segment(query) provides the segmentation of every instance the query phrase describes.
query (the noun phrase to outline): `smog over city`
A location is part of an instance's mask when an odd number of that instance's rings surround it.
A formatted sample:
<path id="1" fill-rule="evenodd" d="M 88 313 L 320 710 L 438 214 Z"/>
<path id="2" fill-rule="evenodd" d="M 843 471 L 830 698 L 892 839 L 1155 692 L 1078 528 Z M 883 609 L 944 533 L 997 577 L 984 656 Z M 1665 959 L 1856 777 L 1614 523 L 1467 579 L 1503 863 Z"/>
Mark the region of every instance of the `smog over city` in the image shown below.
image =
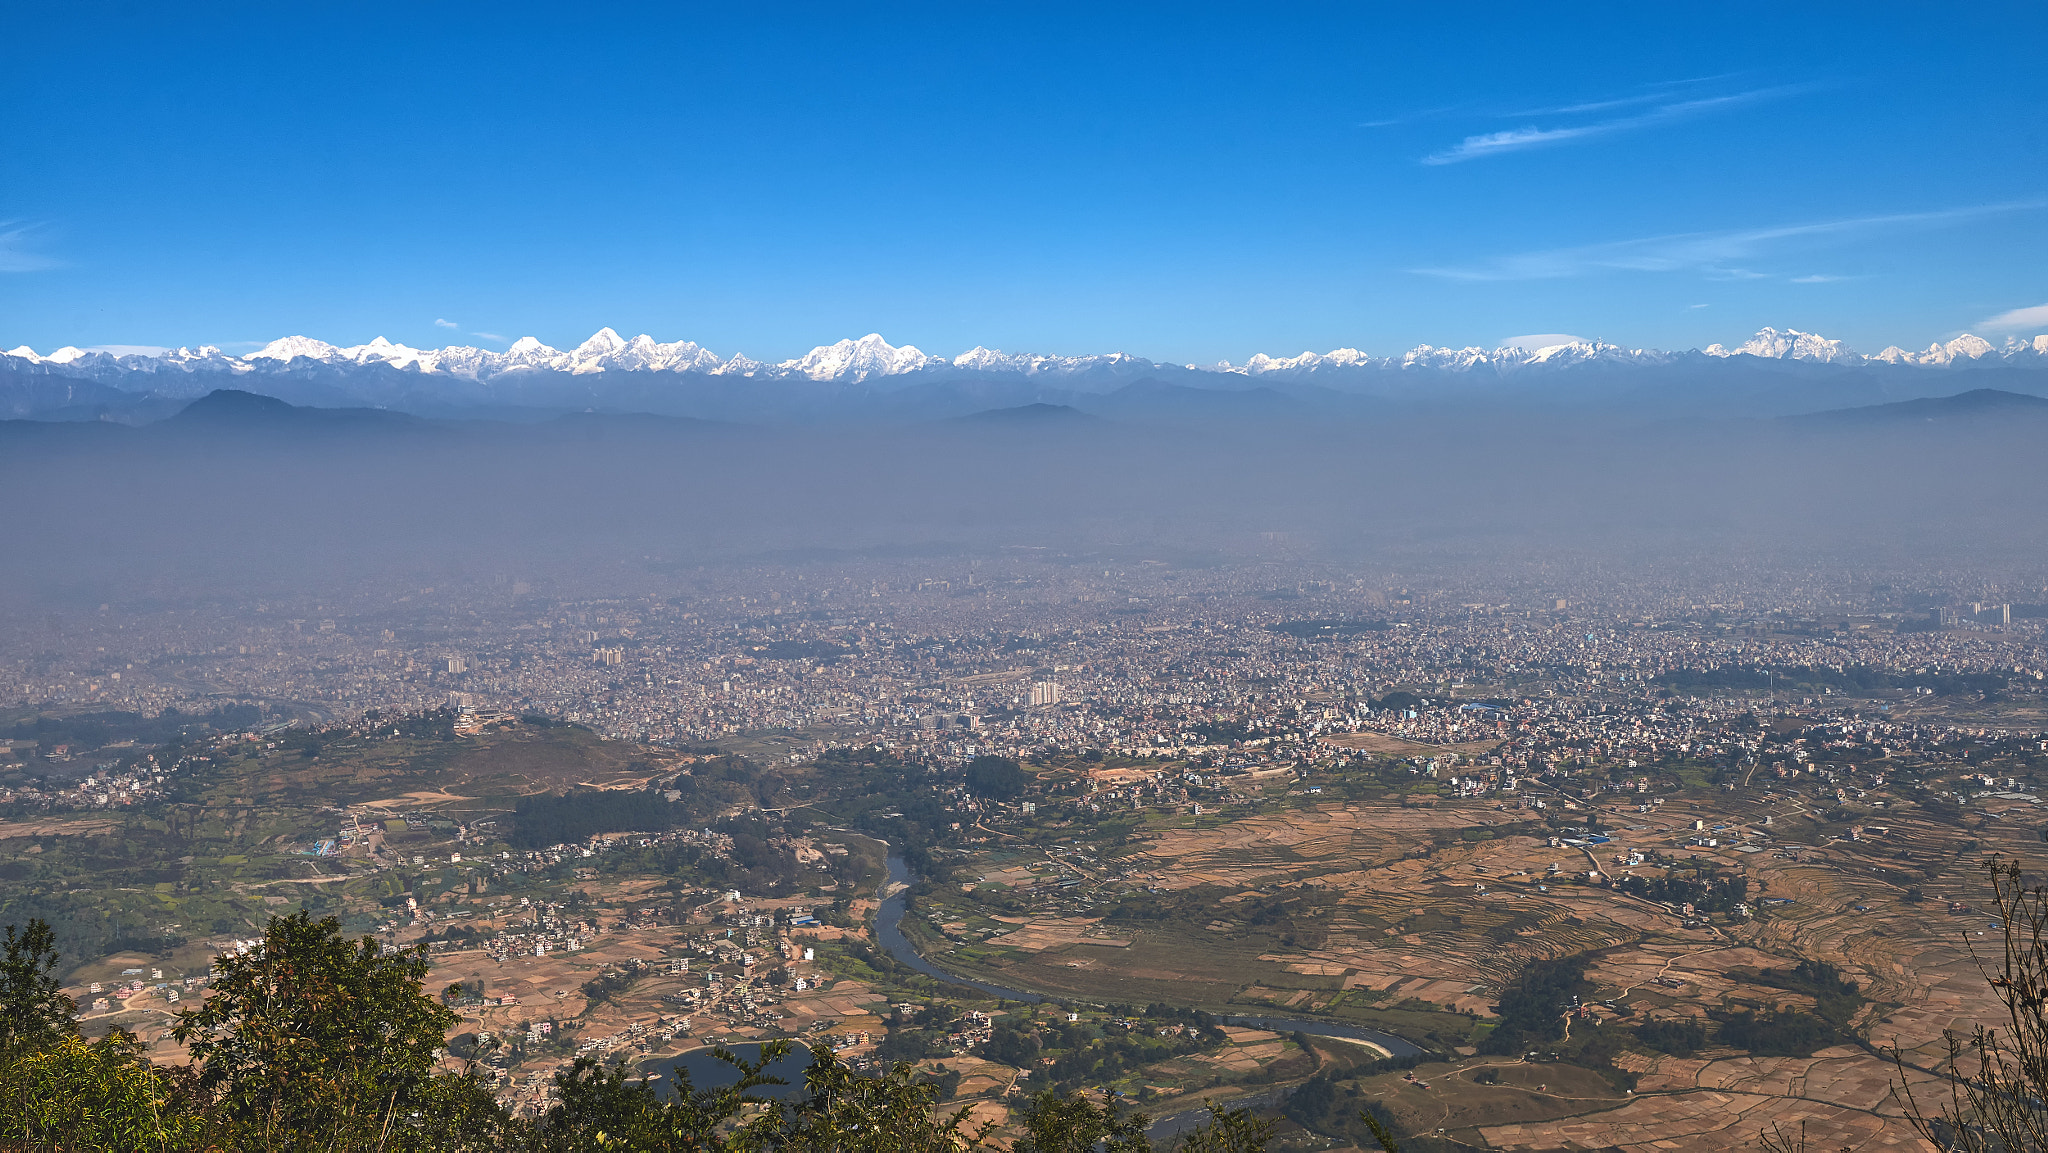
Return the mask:
<path id="1" fill-rule="evenodd" d="M 38 8 L 0 90 L 11 175 L 0 195 L 0 991 L 0 1144 L 12 1149 L 1055 1150 L 2041 1150 L 2048 945 L 2048 515 L 2048 77 L 2018 48 L 2048 33 L 2039 9 L 1355 10 L 680 8 L 603 14 L 519 5 L 342 10 Z"/>

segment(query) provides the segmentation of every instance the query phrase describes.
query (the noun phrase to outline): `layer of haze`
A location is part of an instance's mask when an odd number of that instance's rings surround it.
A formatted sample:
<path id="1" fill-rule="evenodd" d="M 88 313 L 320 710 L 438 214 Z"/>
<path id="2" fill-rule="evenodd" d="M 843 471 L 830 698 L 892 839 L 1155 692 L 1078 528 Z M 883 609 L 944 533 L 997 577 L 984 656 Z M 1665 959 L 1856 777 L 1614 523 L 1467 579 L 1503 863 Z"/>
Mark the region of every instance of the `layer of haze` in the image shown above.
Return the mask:
<path id="1" fill-rule="evenodd" d="M 1694 561 L 1869 571 L 2039 562 L 2044 542 L 2039 496 L 2048 489 L 2039 418 L 1810 426 L 1772 421 L 1606 425 L 1559 419 L 1213 420 L 1165 427 L 1057 413 L 890 428 L 750 429 L 653 418 L 574 417 L 534 426 L 420 422 L 386 415 L 295 430 L 245 423 L 7 425 L 0 479 L 16 497 L 0 559 L 0 592 L 15 609 L 108 602 L 171 604 L 343 591 L 381 582 L 569 578 L 602 587 L 609 574 L 828 559 L 839 549 L 880 555 L 1001 556 L 1005 549 L 1195 565 L 1286 556 L 1350 567 L 1454 570 L 1549 563 L 1669 572 Z"/>

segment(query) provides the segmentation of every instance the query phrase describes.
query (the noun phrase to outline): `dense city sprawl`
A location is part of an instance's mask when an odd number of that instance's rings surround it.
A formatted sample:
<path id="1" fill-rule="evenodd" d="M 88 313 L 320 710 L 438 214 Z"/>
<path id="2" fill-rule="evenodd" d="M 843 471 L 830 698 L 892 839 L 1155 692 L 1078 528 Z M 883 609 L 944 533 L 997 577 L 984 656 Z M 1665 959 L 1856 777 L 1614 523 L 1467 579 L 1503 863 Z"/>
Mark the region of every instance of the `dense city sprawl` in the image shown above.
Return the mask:
<path id="1" fill-rule="evenodd" d="M 178 1062 L 177 1015 L 211 1003 L 224 959 L 254 956 L 266 916 L 305 908 L 398 958 L 420 949 L 452 1025 L 442 1061 L 467 1068 L 509 1114 L 540 1121 L 562 1106 L 579 1061 L 673 1076 L 715 1045 L 797 1040 L 871 1075 L 905 1059 L 944 1097 L 999 1119 L 1038 1089 L 1101 1087 L 1183 1111 L 1212 1091 L 1317 1093 L 1315 1076 L 1433 1093 L 1416 1068 L 1536 1054 L 1591 1076 L 1568 1099 L 1622 1102 L 1660 1044 L 1704 1030 L 1754 1056 L 1783 1043 L 1667 976 L 1583 981 L 1554 1052 L 1514 1024 L 1518 980 L 1638 948 L 1649 961 L 1769 944 L 1842 918 L 1969 917 L 1974 895 L 1958 878 L 1971 847 L 2027 828 L 2045 773 L 2043 595 L 2022 582 L 1947 587 L 1721 578 L 1650 604 L 1586 580 L 1488 589 L 1272 564 L 1183 568 L 1013 559 L 664 575 L 667 591 L 593 598 L 506 581 L 384 598 L 53 614 L 18 620 L 5 691 L 14 698 L 0 788 L 10 906 L 54 924 L 85 1029 L 135 1031 L 157 1061 Z M 1304 1149 L 1352 1123 L 1301 1107 Z M 1220 1024 L 1227 1012 L 1283 1017 L 1287 1028 Z M 972 990 L 909 965 L 916 958 L 985 983 Z M 1851 1025 L 1769 1021 L 1825 1041 Z M 894 945 L 882 933 L 884 898 L 904 901 Z M 1732 967 L 1742 998 L 1775 979 Z M 1314 1031 L 1365 1028 L 1374 1050 Z"/>
<path id="2" fill-rule="evenodd" d="M 1199 568 L 1005 556 L 986 560 L 828 565 L 667 575 L 645 595 L 590 598 L 509 580 L 308 602 L 50 614 L 13 620 L 0 691 L 26 718 L 8 729 L 0 803 L 33 809 L 121 808 L 161 796 L 183 765 L 156 763 L 150 747 L 182 732 L 231 732 L 240 741 L 273 741 L 282 725 L 359 724 L 364 716 L 457 708 L 471 727 L 499 716 L 541 714 L 620 739 L 684 749 L 779 733 L 791 762 L 833 747 L 883 746 L 950 763 L 1091 749 L 1127 756 L 1206 756 L 1368 732 L 1436 746 L 1505 738 L 1500 767 L 1525 773 L 1592 751 L 1620 761 L 1707 752 L 1703 730 L 1760 708 L 1816 717 L 1847 696 L 1890 702 L 1872 721 L 1886 742 L 2022 739 L 1996 722 L 1961 731 L 1904 720 L 1917 704 L 2038 694 L 2048 663 L 2041 594 L 2019 580 L 1894 585 L 1818 574 L 1704 574 L 1653 599 L 1603 578 L 1503 579 L 1490 589 L 1338 574 L 1325 566 L 1265 564 Z M 1758 744 L 1721 740 L 1710 754 L 1736 765 L 1767 753 Z"/>

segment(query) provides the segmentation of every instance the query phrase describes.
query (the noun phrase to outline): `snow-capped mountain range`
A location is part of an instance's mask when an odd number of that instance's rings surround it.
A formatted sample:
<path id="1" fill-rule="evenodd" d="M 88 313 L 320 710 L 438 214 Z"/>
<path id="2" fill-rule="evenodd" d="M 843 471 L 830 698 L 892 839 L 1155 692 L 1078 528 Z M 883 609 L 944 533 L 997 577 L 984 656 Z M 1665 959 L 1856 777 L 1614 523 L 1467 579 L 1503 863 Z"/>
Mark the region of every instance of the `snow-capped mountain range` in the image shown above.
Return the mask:
<path id="1" fill-rule="evenodd" d="M 739 355 L 724 358 L 692 341 L 661 342 L 604 328 L 571 350 L 556 349 L 526 336 L 502 352 L 470 346 L 418 349 L 382 339 L 347 347 L 291 335 L 239 357 L 207 345 L 146 355 L 64 347 L 42 355 L 25 346 L 0 354 L 0 418 L 152 420 L 216 388 L 240 389 L 317 407 L 379 407 L 430 415 L 545 413 L 590 410 L 764 421 L 858 418 L 921 419 L 1024 404 L 1062 404 L 1107 414 L 1143 406 L 1150 413 L 1212 411 L 1220 392 L 1324 409 L 1489 400 L 1515 404 L 1598 405 L 1668 415 L 1776 415 L 1982 387 L 1983 373 L 1928 375 L 1920 369 L 2008 369 L 1996 387 L 2048 395 L 2048 359 L 2048 335 L 1996 344 L 1968 334 L 1914 353 L 1893 346 L 1868 357 L 1815 333 L 1765 328 L 1738 346 L 1671 352 L 1580 340 L 1536 349 L 1422 346 L 1387 358 L 1348 348 L 1209 365 L 1162 363 L 1123 353 L 1085 356 L 1014 354 L 978 346 L 949 359 L 872 334 L 815 348 L 803 356 L 770 364 Z"/>
<path id="2" fill-rule="evenodd" d="M 1655 366 L 1690 356 L 1719 358 L 1748 357 L 1836 364 L 1881 363 L 1938 367 L 1970 362 L 2048 364 L 2048 335 L 2008 340 L 2001 346 L 1968 334 L 1916 353 L 1894 346 L 1868 357 L 1822 335 L 1767 327 L 1732 349 L 1716 343 L 1691 354 L 1627 348 L 1602 342 L 1573 342 L 1536 349 L 1420 346 L 1394 357 L 1375 357 L 1350 347 L 1280 358 L 1258 353 L 1243 364 L 1163 365 L 1123 353 L 1088 356 L 1013 354 L 978 346 L 949 359 L 908 345 L 892 346 L 879 333 L 817 347 L 801 357 L 767 365 L 738 354 L 726 360 L 693 341 L 658 342 L 645 333 L 628 340 L 607 326 L 571 350 L 558 350 L 526 336 L 502 352 L 470 346 L 419 349 L 377 338 L 366 344 L 342 347 L 304 336 L 287 336 L 239 358 L 212 346 L 172 349 L 156 355 L 118 354 L 64 347 L 42 356 L 26 345 L 0 354 L 0 367 L 42 366 L 111 384 L 130 374 L 215 372 L 252 373 L 311 366 L 382 366 L 425 375 L 441 374 L 479 381 L 519 372 L 551 372 L 578 375 L 607 372 L 697 373 L 716 376 L 783 377 L 852 384 L 934 370 L 994 375 L 1073 376 L 1094 370 L 1167 368 L 1199 373 L 1256 377 L 1350 370 L 1432 369 L 1462 371 L 1598 362 Z"/>

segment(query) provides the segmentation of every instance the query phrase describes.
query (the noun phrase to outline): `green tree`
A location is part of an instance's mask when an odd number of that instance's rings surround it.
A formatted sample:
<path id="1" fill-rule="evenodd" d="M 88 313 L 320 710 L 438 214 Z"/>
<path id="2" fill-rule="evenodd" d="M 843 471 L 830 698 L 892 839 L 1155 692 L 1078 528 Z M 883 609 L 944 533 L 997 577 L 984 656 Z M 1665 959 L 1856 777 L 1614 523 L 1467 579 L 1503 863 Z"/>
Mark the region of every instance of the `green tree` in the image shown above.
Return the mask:
<path id="1" fill-rule="evenodd" d="M 966 785 L 975 793 L 997 800 L 1009 800 L 1024 793 L 1030 780 L 1015 760 L 991 755 L 974 757 L 965 770 Z"/>
<path id="2" fill-rule="evenodd" d="M 1689 1055 L 1706 1045 L 1707 1037 L 1704 1024 L 1696 1019 L 1672 1020 L 1649 1020 L 1635 1029 L 1634 1034 L 1643 1044 L 1666 1053 Z"/>
<path id="3" fill-rule="evenodd" d="M 1399 1148 L 1390 1126 L 1378 1116 L 1373 1108 L 1369 1107 L 1360 1113 L 1360 1120 L 1368 1129 L 1384 1153 L 1399 1153 Z"/>
<path id="4" fill-rule="evenodd" d="M 75 1001 L 63 992 L 54 972 L 58 959 L 52 927 L 40 919 L 32 919 L 21 933 L 11 924 L 4 932 L 4 953 L 0 953 L 0 1060 L 46 1048 L 64 1038 L 77 1036 Z"/>
<path id="5" fill-rule="evenodd" d="M 1099 1147 L 1107 1153 L 1149 1153 L 1151 1146 L 1145 1134 L 1150 1120 L 1144 1113 L 1127 1112 L 1114 1100 L 1094 1101 L 1082 1090 L 1063 1096 L 1050 1087 L 1029 1098 L 1020 1111 L 1025 1133 L 1012 1147 L 1011 1153 L 1089 1153 Z"/>
<path id="6" fill-rule="evenodd" d="M 537 1126 L 537 1147 L 547 1153 L 582 1153 L 586 1150 L 628 1149 L 645 1153 L 680 1151 L 722 1151 L 744 1147 L 749 1138 L 761 1138 L 774 1123 L 776 1115 L 758 1107 L 773 1104 L 754 1089 L 787 1083 L 764 1071 L 788 1052 L 787 1041 L 766 1045 L 756 1061 L 748 1062 L 719 1047 L 713 1055 L 734 1065 L 740 1074 L 731 1085 L 698 1090 L 684 1068 L 674 1070 L 678 1081 L 671 1097 L 664 1100 L 646 1077 L 630 1082 L 623 1066 L 607 1071 L 593 1058 L 578 1058 L 569 1070 L 554 1077 L 560 1103 L 550 1109 Z M 752 1112 L 745 1125 L 738 1122 L 742 1114 Z"/>
<path id="7" fill-rule="evenodd" d="M 1591 958 L 1583 954 L 1549 960 L 1531 961 L 1504 991 L 1497 1009 L 1499 1022 L 1480 1044 L 1481 1052 L 1494 1055 L 1513 1055 L 1525 1047 L 1564 1037 L 1564 1013 L 1572 998 L 1591 995 L 1595 986 L 1583 977 Z"/>
<path id="8" fill-rule="evenodd" d="M 50 925 L 32 919 L 25 932 L 8 925 L 0 958 L 0 1141 L 10 1147 L 79 1150 L 130 1150 L 182 1148 L 205 1129 L 205 1120 L 189 1110 L 189 1094 L 178 1094 L 179 1078 L 153 1068 L 134 1036 L 118 1028 L 90 1045 L 80 1037 L 74 1020 L 75 1002 L 62 992 L 54 971 L 58 958 Z"/>
<path id="9" fill-rule="evenodd" d="M 721 1049 L 715 1054 L 735 1066 L 740 1075 L 732 1085 L 698 1090 L 681 1069 L 674 1094 L 664 1101 L 647 1080 L 629 1081 L 623 1069 L 606 1071 L 590 1059 L 579 1059 L 568 1073 L 556 1075 L 561 1101 L 539 1122 L 536 1145 L 546 1153 L 581 1153 L 614 1150 L 656 1153 L 963 1153 L 984 1147 L 989 1128 L 967 1129 L 968 1109 L 936 1114 L 937 1087 L 916 1081 L 911 1065 L 899 1064 L 879 1077 L 858 1076 L 823 1045 L 814 1050 L 801 1098 L 793 1102 L 777 1102 L 754 1092 L 761 1087 L 787 1084 L 764 1070 L 789 1052 L 787 1041 L 765 1045 L 757 1060 L 747 1062 Z"/>
<path id="10" fill-rule="evenodd" d="M 1248 1108 L 1226 1110 L 1210 1102 L 1211 1121 L 1185 1135 L 1175 1147 L 1177 1153 L 1261 1153 L 1270 1139 L 1275 1122 L 1254 1116 Z"/>
<path id="11" fill-rule="evenodd" d="M 496 1111 L 481 1108 L 488 1095 L 459 1083 L 470 1078 L 434 1072 L 445 1032 L 458 1018 L 421 990 L 428 963 L 423 950 L 386 956 L 370 937 L 353 944 L 341 937 L 336 919 L 313 920 L 303 911 L 270 921 L 262 945 L 245 956 L 222 956 L 211 996 L 202 1007 L 182 1012 L 172 1034 L 193 1056 L 199 1090 L 208 1096 L 239 1147 L 252 1149 L 361 1148 L 463 1148 L 478 1130 L 492 1130 Z"/>
<path id="12" fill-rule="evenodd" d="M 568 1071 L 554 1075 L 559 1102 L 542 1117 L 536 1132 L 536 1147 L 549 1153 L 564 1153 L 612 1147 L 645 1150 L 694 1147 L 687 1143 L 677 1144 L 664 1140 L 678 1118 L 666 1107 L 647 1078 L 631 1081 L 622 1065 L 606 1071 L 597 1060 L 579 1056 Z M 678 1076 L 687 1078 L 687 1074 L 678 1068 Z M 695 1147 L 715 1148 L 708 1144 Z"/>
<path id="13" fill-rule="evenodd" d="M 134 1036 L 118 1028 L 92 1044 L 70 1033 L 36 1050 L 23 1052 L 0 1068 L 0 1144 L 9 1148 L 98 1151 L 170 1150 L 203 1146 L 208 1120 L 190 1108 L 189 1095 L 180 1094 L 177 1076 L 151 1066 Z"/>
<path id="14" fill-rule="evenodd" d="M 1040 1043 L 1035 1035 L 1018 1027 L 1009 1017 L 997 1019 L 992 1029 L 990 1041 L 984 1046 L 982 1054 L 985 1059 L 1020 1068 L 1028 1068 L 1036 1062 L 1040 1052 Z"/>
<path id="15" fill-rule="evenodd" d="M 969 1129 L 970 1108 L 963 1107 L 948 1114 L 936 1112 L 940 1090 L 934 1083 L 917 1081 L 911 1065 L 900 1062 L 879 1077 L 863 1077 L 838 1060 L 829 1048 L 820 1045 L 805 1076 L 805 1097 L 785 1110 L 778 1127 L 748 1133 L 736 1148 L 788 1150 L 798 1153 L 965 1153 L 987 1147 L 992 1123 Z"/>

